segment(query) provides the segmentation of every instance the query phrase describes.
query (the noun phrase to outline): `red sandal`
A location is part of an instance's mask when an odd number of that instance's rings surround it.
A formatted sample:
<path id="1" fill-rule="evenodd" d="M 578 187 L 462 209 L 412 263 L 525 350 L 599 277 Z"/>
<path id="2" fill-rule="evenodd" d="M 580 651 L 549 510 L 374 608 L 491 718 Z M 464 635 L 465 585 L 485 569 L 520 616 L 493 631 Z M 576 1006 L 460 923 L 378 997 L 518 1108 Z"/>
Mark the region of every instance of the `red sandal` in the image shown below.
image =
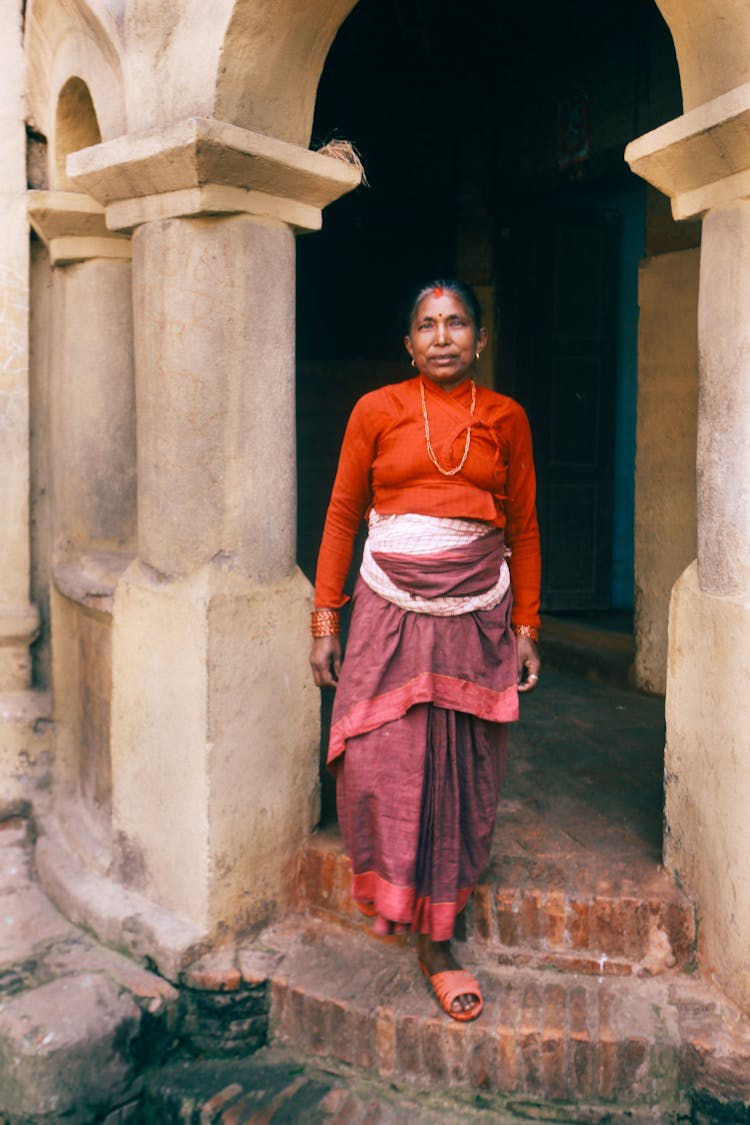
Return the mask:
<path id="1" fill-rule="evenodd" d="M 420 961 L 421 968 L 428 980 L 441 1007 L 452 1018 L 458 1021 L 470 1021 L 478 1017 L 483 1009 L 483 999 L 479 984 L 470 972 L 463 969 L 442 971 L 431 975 L 425 965 Z M 476 996 L 477 1001 L 470 1009 L 457 1011 L 453 1010 L 451 1006 L 456 999 L 464 995 Z"/>

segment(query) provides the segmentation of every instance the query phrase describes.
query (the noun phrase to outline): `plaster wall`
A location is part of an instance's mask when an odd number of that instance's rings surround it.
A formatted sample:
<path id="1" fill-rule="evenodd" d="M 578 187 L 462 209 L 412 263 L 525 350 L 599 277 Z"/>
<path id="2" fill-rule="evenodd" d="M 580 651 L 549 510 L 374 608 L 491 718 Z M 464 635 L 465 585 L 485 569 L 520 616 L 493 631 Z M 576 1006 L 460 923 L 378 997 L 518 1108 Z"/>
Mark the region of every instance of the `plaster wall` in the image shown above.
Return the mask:
<path id="1" fill-rule="evenodd" d="M 53 513 L 54 557 L 56 563 L 94 549 L 115 551 L 134 550 L 136 521 L 135 411 L 132 349 L 131 271 L 128 261 L 95 259 L 57 268 L 53 274 L 52 326 L 55 336 L 50 392 Z"/>
<path id="2" fill-rule="evenodd" d="M 58 888 L 72 910 L 106 924 L 87 881 L 68 877 L 75 865 L 130 892 L 216 936 L 260 924 L 284 903 L 296 849 L 317 818 L 318 694 L 310 681 L 306 640 L 312 591 L 295 565 L 294 348 L 294 230 L 318 228 L 321 208 L 359 182 L 356 170 L 306 150 L 319 70 L 350 0 L 333 0 L 322 15 L 315 0 L 301 4 L 225 0 L 210 7 L 188 0 L 176 20 L 173 6 L 133 0 L 124 5 L 98 0 L 29 0 L 26 16 L 27 104 L 34 127 L 49 138 L 48 181 L 29 201 L 29 216 L 55 267 L 51 280 L 41 253 L 37 272 L 47 300 L 40 302 L 37 401 L 41 409 L 38 509 L 48 520 L 39 544 L 39 576 L 51 578 L 57 734 L 53 816 L 56 848 L 47 848 L 45 883 Z M 118 180 L 118 154 L 145 151 L 136 133 L 150 128 L 145 161 Z M 99 165 L 87 180 L 69 157 L 81 149 Z M 136 547 L 135 424 L 138 428 L 138 560 L 128 567 Z M 128 238 L 107 231 L 135 229 L 132 298 Z"/>
<path id="3" fill-rule="evenodd" d="M 223 551 L 258 582 L 271 581 L 294 570 L 295 460 L 290 435 L 294 434 L 294 236 L 288 228 L 242 215 L 219 219 L 174 219 L 142 226 L 134 237 L 134 286 L 138 415 L 139 555 L 163 574 L 187 574 Z"/>
<path id="4" fill-rule="evenodd" d="M 32 125 L 50 140 L 49 183 L 52 188 L 67 186 L 63 158 L 72 148 L 79 124 L 71 120 L 58 119 L 59 93 L 71 78 L 79 79 L 88 88 L 95 110 L 98 131 L 105 139 L 127 132 L 123 83 L 121 22 L 114 18 L 107 5 L 96 0 L 73 0 L 63 3 L 58 0 L 29 0 L 26 9 L 24 32 L 26 75 L 25 92 L 28 117 Z"/>
<path id="5" fill-rule="evenodd" d="M 696 456 L 698 387 L 697 312 L 700 250 L 691 249 L 644 258 L 639 273 L 638 394 L 635 496 L 635 629 L 638 640 L 635 659 L 635 680 L 640 689 L 663 694 L 666 689 L 669 602 L 674 581 L 696 555 Z"/>
<path id="6" fill-rule="evenodd" d="M 312 603 L 310 587 L 299 571 L 275 584 L 259 586 L 218 560 L 186 579 L 168 583 L 140 563 L 134 563 L 117 587 L 114 616 L 112 724 L 113 816 L 115 869 L 123 884 L 148 896 L 218 938 L 263 924 L 290 901 L 294 889 L 289 876 L 301 836 L 315 824 L 318 811 L 317 756 L 319 699 L 298 639 L 305 635 Z"/>
<path id="7" fill-rule="evenodd" d="M 54 640 L 52 666 L 56 748 L 54 788 L 58 819 L 74 852 L 91 857 L 92 865 L 105 868 L 109 854 L 111 789 L 110 740 L 110 645 L 112 593 L 118 577 L 134 553 L 136 519 L 135 430 L 130 263 L 126 260 L 90 259 L 50 269 L 41 253 L 35 255 L 35 285 L 40 299 L 39 339 L 35 340 L 33 373 L 37 424 L 42 431 L 34 440 L 34 454 L 40 458 L 35 504 L 46 518 L 46 541 L 35 541 L 37 565 L 51 582 L 50 621 Z M 60 224 L 70 220 L 67 212 L 50 210 Z"/>
<path id="8" fill-rule="evenodd" d="M 23 690 L 31 685 L 31 662 L 28 641 L 37 624 L 29 602 L 30 557 L 28 527 L 29 510 L 28 383 L 28 288 L 29 256 L 25 204 L 25 142 L 20 7 L 12 0 L 2 0 L 0 7 L 0 234 L 0 462 L 2 469 L 2 488 L 0 492 L 0 555 L 4 564 L 0 594 L 0 692 Z"/>
<path id="9" fill-rule="evenodd" d="M 139 498 L 138 558 L 121 577 L 114 595 L 112 666 L 112 768 L 114 869 L 121 881 L 218 938 L 262 924 L 282 906 L 290 895 L 289 873 L 297 847 L 317 817 L 317 755 L 319 698 L 308 671 L 306 635 L 312 601 L 310 586 L 295 566 L 294 345 L 293 322 L 294 235 L 285 225 L 238 215 L 228 217 L 162 220 L 140 226 L 134 237 L 134 296 Z"/>
<path id="10" fill-rule="evenodd" d="M 749 301 L 750 211 L 745 186 L 750 176 L 750 142 L 742 123 L 750 111 L 750 84 L 740 70 L 746 62 L 750 23 L 748 8 L 731 4 L 674 7 L 674 29 L 681 69 L 686 56 L 677 32 L 686 32 L 696 62 L 704 35 L 712 80 L 700 96 L 713 98 L 629 145 L 625 155 L 632 168 L 670 197 L 675 218 L 702 218 L 698 319 L 699 385 L 697 441 L 697 561 L 685 571 L 673 590 L 670 612 L 666 713 L 667 724 L 665 862 L 693 899 L 700 921 L 698 954 L 704 967 L 742 1008 L 750 1009 L 750 975 L 747 952 L 750 929 L 750 878 L 747 821 L 749 786 L 747 655 L 750 618 L 750 515 L 747 358 L 750 341 Z M 729 31 L 746 48 L 719 58 L 716 50 Z M 709 27 L 702 17 L 712 13 L 727 20 L 723 27 Z M 682 71 L 687 106 L 697 91 Z"/>
<path id="11" fill-rule="evenodd" d="M 690 110 L 750 80 L 750 24 L 746 0 L 657 0 L 657 4 L 670 29 L 678 59 L 685 111 Z"/>
<path id="12" fill-rule="evenodd" d="M 77 598 L 68 597 L 53 583 L 51 590 L 51 619 L 54 638 L 53 663 L 55 737 L 54 792 L 57 822 L 71 851 L 86 860 L 92 870 L 106 871 L 111 859 L 111 824 L 110 702 L 111 684 L 111 605 L 104 608 L 83 605 Z"/>
<path id="13" fill-rule="evenodd" d="M 51 578 L 51 489 L 49 455 L 50 432 L 49 421 L 49 361 L 53 343 L 51 316 L 52 294 L 52 272 L 47 251 L 38 239 L 31 241 L 31 261 L 30 280 L 31 302 L 29 343 L 30 451 L 31 470 L 30 491 L 31 588 L 33 601 L 40 609 L 40 634 L 32 649 L 34 665 L 33 674 L 34 683 L 46 688 L 51 686 L 50 601 L 49 591 Z"/>
<path id="14" fill-rule="evenodd" d="M 305 146 L 309 140 L 317 82 L 327 51 L 342 20 L 354 4 L 354 0 L 329 0 L 324 6 L 317 0 L 216 0 L 210 6 L 198 0 L 182 0 L 178 13 L 168 0 L 129 0 L 128 4 L 105 0 L 29 0 L 28 18 L 30 108 L 37 126 L 51 136 L 57 93 L 70 76 L 80 76 L 91 90 L 104 140 L 193 116 L 215 117 Z"/>
<path id="15" fill-rule="evenodd" d="M 29 243 L 26 216 L 26 153 L 21 4 L 16 0 L 0 0 L 0 561 L 0 807 L 31 795 L 37 785 L 47 783 L 51 741 L 48 722 L 49 697 L 44 693 L 30 691 L 32 680 L 30 645 L 38 631 L 38 609 L 30 602 L 29 461 L 29 396 L 28 375 Z"/>
<path id="16" fill-rule="evenodd" d="M 666 799 L 665 864 L 694 899 L 698 913 L 701 964 L 745 1010 L 750 1010 L 750 962 L 747 956 L 747 936 L 750 932 L 750 821 L 746 813 L 750 805 L 750 752 L 747 734 L 750 724 L 750 673 L 747 656 L 750 627 L 750 596 L 710 596 L 699 588 L 697 564 L 692 563 L 674 586 L 670 614 L 669 647 L 669 679 L 666 702 L 667 738 L 665 765 Z"/>
<path id="17" fill-rule="evenodd" d="M 142 892 L 182 916 L 205 925 L 209 911 L 208 826 L 209 782 L 207 723 L 205 584 L 199 578 L 192 584 L 168 588 L 136 562 L 120 581 L 115 597 L 113 646 L 112 719 L 113 829 L 117 875 L 126 887 Z"/>

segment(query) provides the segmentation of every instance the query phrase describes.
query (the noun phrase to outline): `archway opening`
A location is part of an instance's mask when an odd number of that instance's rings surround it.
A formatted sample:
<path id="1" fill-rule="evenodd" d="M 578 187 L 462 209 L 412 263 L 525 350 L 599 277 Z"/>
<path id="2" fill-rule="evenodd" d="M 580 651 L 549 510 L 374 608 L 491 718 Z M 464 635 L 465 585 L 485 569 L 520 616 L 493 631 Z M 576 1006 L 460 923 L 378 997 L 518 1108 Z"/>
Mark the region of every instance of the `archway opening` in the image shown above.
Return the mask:
<path id="1" fill-rule="evenodd" d="M 102 139 L 95 107 L 87 84 L 80 77 L 72 77 L 63 85 L 58 98 L 55 126 L 54 179 L 54 188 L 71 191 L 77 190 L 67 176 L 66 163 L 68 155 L 80 149 L 100 143 Z"/>
<path id="2" fill-rule="evenodd" d="M 397 0 L 386 7 L 360 0 L 334 42 L 320 81 L 312 147 L 343 136 L 359 147 L 372 188 L 362 188 L 326 213 L 324 232 L 298 247 L 299 560 L 311 577 L 341 436 L 349 411 L 361 392 L 409 376 L 400 321 L 402 298 L 414 280 L 447 272 L 461 275 L 478 289 L 492 336 L 482 378 L 522 402 L 532 421 L 540 483 L 539 504 L 545 559 L 543 610 L 551 623 L 598 625 L 623 637 L 629 662 L 634 605 L 634 501 L 638 343 L 638 270 L 644 253 L 679 252 L 697 245 L 698 230 L 672 224 L 667 201 L 630 173 L 622 158 L 627 141 L 681 113 L 680 83 L 671 35 L 652 0 L 604 5 L 588 0 L 577 7 L 575 21 L 561 8 L 531 25 L 528 12 L 477 0 L 457 13 L 443 0 L 428 7 L 418 0 Z M 657 627 L 666 638 L 667 589 L 660 591 Z M 674 579 L 692 555 L 690 543 L 671 564 Z M 693 460 L 689 434 L 680 456 Z"/>

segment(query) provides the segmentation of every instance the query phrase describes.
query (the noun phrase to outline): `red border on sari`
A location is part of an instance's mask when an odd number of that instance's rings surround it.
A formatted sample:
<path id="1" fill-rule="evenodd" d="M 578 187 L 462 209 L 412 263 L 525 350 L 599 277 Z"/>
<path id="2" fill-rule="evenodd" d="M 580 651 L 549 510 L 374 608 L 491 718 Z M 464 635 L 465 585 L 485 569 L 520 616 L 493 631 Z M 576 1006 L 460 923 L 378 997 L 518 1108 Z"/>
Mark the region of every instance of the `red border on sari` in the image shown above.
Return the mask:
<path id="1" fill-rule="evenodd" d="M 391 691 L 372 698 L 358 701 L 331 728 L 327 761 L 329 765 L 345 750 L 346 740 L 368 732 L 404 716 L 413 705 L 430 702 L 443 709 L 466 712 L 484 720 L 502 723 L 516 721 L 519 716 L 518 692 L 515 683 L 500 692 L 465 680 L 429 672 L 424 672 Z"/>
<path id="2" fill-rule="evenodd" d="M 429 934 L 433 941 L 445 941 L 453 938 L 455 919 L 465 906 L 473 890 L 473 886 L 458 889 L 455 902 L 433 903 L 429 895 L 415 899 L 414 887 L 393 885 L 372 870 L 352 876 L 352 896 L 358 903 L 375 905 L 378 914 L 389 921 L 408 924 L 414 933 Z"/>

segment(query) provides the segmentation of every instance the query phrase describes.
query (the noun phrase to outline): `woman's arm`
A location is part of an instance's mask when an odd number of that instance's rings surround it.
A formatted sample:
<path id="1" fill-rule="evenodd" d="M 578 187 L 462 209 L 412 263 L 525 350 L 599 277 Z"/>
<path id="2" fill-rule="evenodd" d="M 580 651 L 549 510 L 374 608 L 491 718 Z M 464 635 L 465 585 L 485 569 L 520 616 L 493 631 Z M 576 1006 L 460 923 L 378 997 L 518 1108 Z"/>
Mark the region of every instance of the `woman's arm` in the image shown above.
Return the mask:
<path id="1" fill-rule="evenodd" d="M 514 602 L 512 620 L 517 643 L 518 677 L 519 692 L 533 691 L 539 678 L 540 662 L 536 641 L 537 632 L 540 622 L 539 611 L 541 572 L 541 558 L 538 523 L 536 512 L 536 483 L 531 434 L 527 416 L 517 403 L 511 437 L 507 484 L 506 517 L 506 540 L 512 552 L 509 563 Z"/>
<path id="2" fill-rule="evenodd" d="M 371 500 L 370 472 L 377 448 L 377 429 L 367 405 L 371 395 L 367 395 L 355 405 L 347 425 L 340 453 L 337 471 L 327 512 L 317 563 L 315 585 L 315 607 L 337 609 L 344 605 L 348 599 L 344 592 L 344 586 L 351 563 L 356 536 Z"/>
<path id="3" fill-rule="evenodd" d="M 327 513 L 317 564 L 315 590 L 315 611 L 326 610 L 337 612 L 348 600 L 344 592 L 344 586 L 351 563 L 355 540 L 362 520 L 371 502 L 370 472 L 377 445 L 377 428 L 368 406 L 369 395 L 355 405 L 345 432 L 337 472 Z M 340 636 L 336 635 L 314 636 L 310 657 L 314 681 L 318 687 L 335 687 L 341 667 L 342 651 Z"/>

